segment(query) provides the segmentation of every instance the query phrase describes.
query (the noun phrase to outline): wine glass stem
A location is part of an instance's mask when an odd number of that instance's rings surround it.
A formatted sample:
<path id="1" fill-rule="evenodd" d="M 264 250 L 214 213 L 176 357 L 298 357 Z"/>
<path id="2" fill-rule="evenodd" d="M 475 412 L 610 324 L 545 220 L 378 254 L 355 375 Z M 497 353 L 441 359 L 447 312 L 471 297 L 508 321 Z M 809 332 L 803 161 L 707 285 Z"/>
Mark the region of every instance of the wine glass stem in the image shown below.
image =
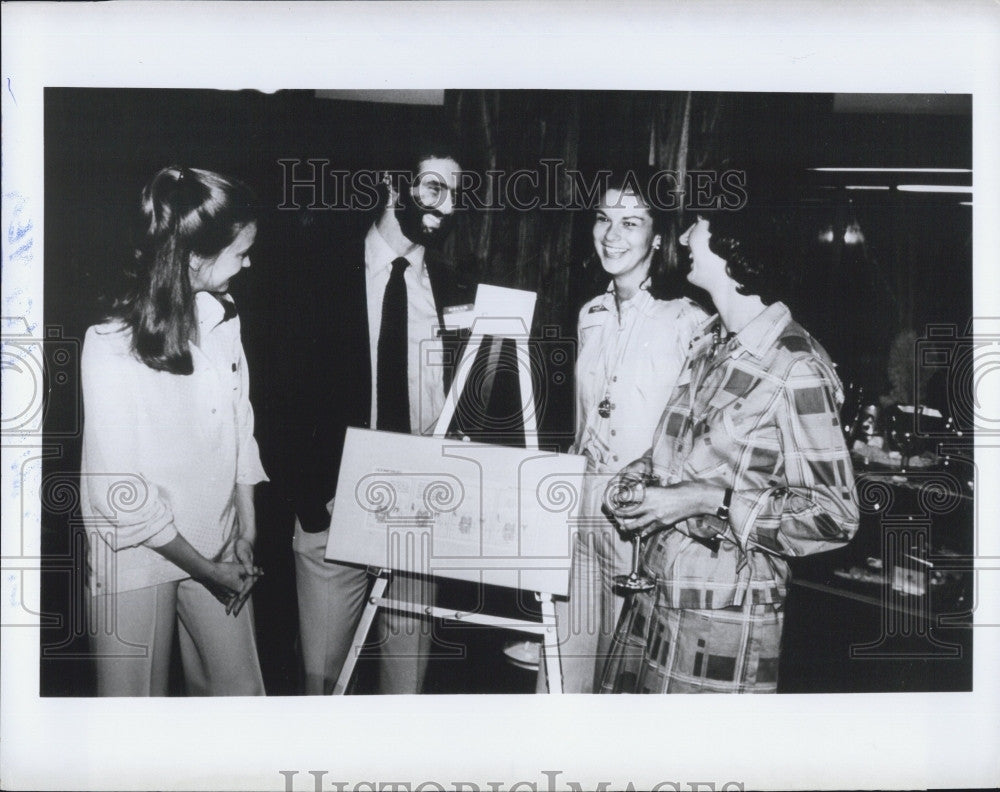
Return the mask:
<path id="1" fill-rule="evenodd" d="M 638 577 L 639 570 L 641 543 L 641 536 L 640 532 L 636 532 L 632 538 L 632 577 Z"/>

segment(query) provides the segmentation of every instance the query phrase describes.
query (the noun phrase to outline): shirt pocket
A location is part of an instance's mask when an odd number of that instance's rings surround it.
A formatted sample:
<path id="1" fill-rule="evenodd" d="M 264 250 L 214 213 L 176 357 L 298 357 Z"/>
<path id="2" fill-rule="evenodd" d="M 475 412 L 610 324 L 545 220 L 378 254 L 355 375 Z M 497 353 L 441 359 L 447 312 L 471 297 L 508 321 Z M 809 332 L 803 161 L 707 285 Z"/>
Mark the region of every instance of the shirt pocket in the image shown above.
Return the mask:
<path id="1" fill-rule="evenodd" d="M 582 348 L 591 342 L 596 340 L 594 336 L 598 335 L 608 316 L 608 312 L 604 311 L 593 314 L 585 315 L 579 324 L 578 331 L 578 342 Z"/>
<path id="2" fill-rule="evenodd" d="M 728 477 L 728 472 L 733 466 L 735 458 L 733 454 L 734 449 L 731 439 L 722 424 L 722 417 L 716 416 L 709 422 L 698 422 L 692 428 L 692 447 L 684 463 L 684 469 L 687 476 L 694 480 L 715 480 Z"/>

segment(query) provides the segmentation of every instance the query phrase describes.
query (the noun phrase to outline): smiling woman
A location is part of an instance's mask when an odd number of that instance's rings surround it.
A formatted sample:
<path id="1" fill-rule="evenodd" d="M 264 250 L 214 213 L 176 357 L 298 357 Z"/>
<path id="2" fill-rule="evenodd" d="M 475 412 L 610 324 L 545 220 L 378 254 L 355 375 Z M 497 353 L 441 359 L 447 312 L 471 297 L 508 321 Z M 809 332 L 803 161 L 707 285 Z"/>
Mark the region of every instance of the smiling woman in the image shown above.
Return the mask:
<path id="1" fill-rule="evenodd" d="M 647 181 L 631 171 L 613 176 L 594 213 L 593 248 L 610 280 L 607 290 L 583 305 L 577 326 L 580 348 L 576 369 L 577 422 L 574 451 L 588 458 L 580 526 L 574 540 L 569 603 L 557 601 L 556 609 L 566 692 L 594 692 L 596 674 L 610 648 L 611 634 L 624 600 L 613 591 L 614 576 L 629 569 L 628 545 L 617 537 L 611 523 L 601 511 L 601 497 L 608 479 L 626 461 L 646 450 L 650 436 L 682 368 L 690 339 L 706 316 L 699 306 L 687 299 L 661 300 L 653 289 L 664 269 L 662 250 L 664 218 L 641 189 Z"/>
<path id="2" fill-rule="evenodd" d="M 642 481 L 642 498 L 609 505 L 626 530 L 648 537 L 641 570 L 656 586 L 633 595 L 615 637 L 615 648 L 604 674 L 602 692 L 676 693 L 681 692 L 776 693 L 789 566 L 787 558 L 833 550 L 850 540 L 858 528 L 858 508 L 853 496 L 853 471 L 837 415 L 844 393 L 829 356 L 772 295 L 773 271 L 786 252 L 774 243 L 786 217 L 758 196 L 744 210 L 700 216 L 679 239 L 691 254 L 689 281 L 707 291 L 718 311 L 692 342 L 684 379 L 674 390 L 644 454 L 621 469 L 619 482 Z"/>
<path id="3" fill-rule="evenodd" d="M 596 251 L 604 270 L 613 277 L 616 295 L 621 299 L 630 299 L 648 276 L 652 255 L 662 245 L 662 235 L 655 232 L 654 221 L 649 208 L 642 198 L 633 192 L 625 192 L 621 189 L 609 189 L 597 210 L 593 232 Z"/>
<path id="4" fill-rule="evenodd" d="M 699 216 L 696 221 L 679 237 L 679 244 L 689 249 L 691 258 L 691 268 L 687 277 L 692 284 L 711 293 L 719 278 L 726 277 L 726 262 L 712 251 L 709 245 L 710 234 L 708 220 Z"/>

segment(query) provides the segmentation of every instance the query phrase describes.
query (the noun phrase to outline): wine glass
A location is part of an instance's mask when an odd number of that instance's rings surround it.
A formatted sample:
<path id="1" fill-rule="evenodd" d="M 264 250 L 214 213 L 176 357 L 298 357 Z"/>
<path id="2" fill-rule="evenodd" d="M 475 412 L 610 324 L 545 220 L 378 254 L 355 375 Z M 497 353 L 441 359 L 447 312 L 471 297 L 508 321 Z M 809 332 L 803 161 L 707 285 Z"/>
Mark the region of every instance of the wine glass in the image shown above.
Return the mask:
<path id="1" fill-rule="evenodd" d="M 629 530 L 618 515 L 618 510 L 636 506 L 641 503 L 645 494 L 645 480 L 621 475 L 612 480 L 605 493 L 605 505 L 607 511 L 617 523 L 623 533 L 629 533 L 628 538 L 632 545 L 632 567 L 630 573 L 616 575 L 614 579 L 615 587 L 628 592 L 638 592 L 651 590 L 655 585 L 654 580 L 640 572 L 641 547 L 644 538 L 641 530 Z"/>

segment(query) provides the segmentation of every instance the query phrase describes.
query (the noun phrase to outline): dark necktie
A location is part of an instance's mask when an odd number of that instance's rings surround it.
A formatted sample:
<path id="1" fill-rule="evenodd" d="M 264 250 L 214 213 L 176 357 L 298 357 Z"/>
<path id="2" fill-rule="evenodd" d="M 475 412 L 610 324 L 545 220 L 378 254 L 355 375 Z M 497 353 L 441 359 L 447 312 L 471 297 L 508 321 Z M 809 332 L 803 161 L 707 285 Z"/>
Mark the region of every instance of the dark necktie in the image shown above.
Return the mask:
<path id="1" fill-rule="evenodd" d="M 409 263 L 406 258 L 400 257 L 392 261 L 392 270 L 383 298 L 381 325 L 377 349 L 377 429 L 407 433 L 411 431 L 410 423 L 407 366 L 407 338 L 408 334 L 407 295 L 404 273 Z"/>

